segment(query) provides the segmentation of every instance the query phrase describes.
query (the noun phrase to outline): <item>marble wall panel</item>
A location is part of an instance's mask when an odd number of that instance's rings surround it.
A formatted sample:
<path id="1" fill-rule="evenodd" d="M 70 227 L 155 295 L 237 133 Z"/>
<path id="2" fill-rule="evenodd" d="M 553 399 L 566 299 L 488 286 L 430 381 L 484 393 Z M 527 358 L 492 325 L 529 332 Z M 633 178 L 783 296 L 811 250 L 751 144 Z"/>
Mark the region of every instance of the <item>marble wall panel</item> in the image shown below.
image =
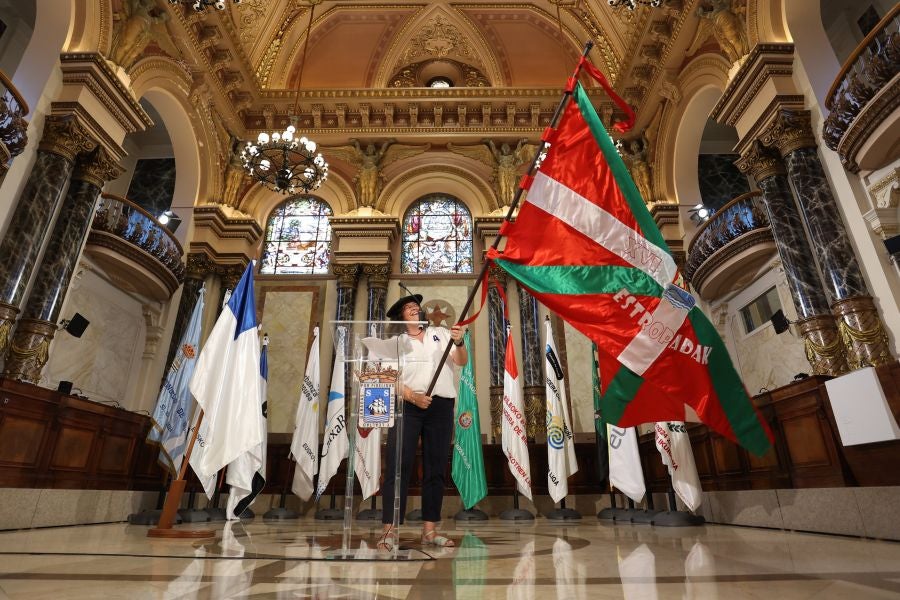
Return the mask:
<path id="1" fill-rule="evenodd" d="M 274 287 L 263 287 L 260 303 L 262 331 L 269 335 L 270 341 L 268 353 L 269 374 L 268 383 L 268 433 L 292 433 L 294 429 L 295 415 L 302 382 L 305 373 L 311 330 L 318 318 L 313 312 L 317 307 L 319 288 L 298 286 Z M 331 349 L 322 346 L 320 356 L 322 391 L 327 393 L 327 374 L 330 370 Z"/>
<path id="2" fill-rule="evenodd" d="M 785 528 L 794 530 L 822 532 L 861 536 L 866 535 L 863 519 L 856 498 L 854 488 L 817 488 L 811 489 L 777 490 L 778 501 L 781 508 Z"/>
<path id="3" fill-rule="evenodd" d="M 900 540 L 900 487 L 864 487 L 852 489 L 863 521 L 864 530 L 867 537 L 886 539 Z"/>
<path id="4" fill-rule="evenodd" d="M 174 158 L 156 158 L 152 159 L 138 159 L 126 197 L 140 206 L 155 216 L 170 208 L 172 204 L 175 186 L 175 179 L 176 171 Z"/>
<path id="5" fill-rule="evenodd" d="M 718 210 L 723 205 L 740 195 L 751 191 L 747 178 L 737 168 L 734 163 L 739 157 L 737 154 L 699 154 L 698 159 L 698 180 L 701 198 L 704 205 L 714 210 Z"/>
<path id="6" fill-rule="evenodd" d="M 126 408 L 136 408 L 138 399 L 130 397 L 134 383 L 139 375 L 141 359 L 144 350 L 145 324 L 140 302 L 122 292 L 90 270 L 85 269 L 73 280 L 61 314 L 66 319 L 78 312 L 91 322 L 80 339 L 61 331 L 57 333 L 51 346 L 49 359 L 40 384 L 55 388 L 60 380 L 70 381 L 82 394 L 93 400 L 117 402 Z"/>

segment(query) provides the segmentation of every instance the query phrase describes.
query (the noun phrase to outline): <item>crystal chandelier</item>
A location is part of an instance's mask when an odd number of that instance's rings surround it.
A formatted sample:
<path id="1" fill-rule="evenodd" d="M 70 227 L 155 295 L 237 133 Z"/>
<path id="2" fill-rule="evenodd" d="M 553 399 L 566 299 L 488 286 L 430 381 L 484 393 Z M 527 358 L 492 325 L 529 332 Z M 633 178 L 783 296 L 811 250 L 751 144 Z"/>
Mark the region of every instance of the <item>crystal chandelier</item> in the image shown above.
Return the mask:
<path id="1" fill-rule="evenodd" d="M 307 193 L 317 189 L 327 177 L 328 165 L 321 154 L 316 152 L 317 144 L 306 137 L 296 137 L 296 127 L 290 124 L 283 132 L 260 133 L 255 143 L 249 140 L 241 153 L 242 164 L 249 176 L 273 191 L 289 194 L 300 192 Z M 303 72 L 315 6 L 322 0 L 306 0 L 311 7 L 304 45 L 303 56 L 299 70 L 297 96 L 294 106 L 294 115 L 298 114 L 299 99 Z"/>
<path id="2" fill-rule="evenodd" d="M 615 7 L 624 6 L 630 10 L 635 10 L 638 5 L 653 7 L 653 8 L 658 7 L 662 4 L 663 0 L 608 0 L 609 5 L 615 8 Z"/>
<path id="3" fill-rule="evenodd" d="M 307 193 L 317 189 L 327 177 L 328 165 L 320 153 L 316 152 L 317 146 L 315 142 L 304 137 L 295 138 L 295 127 L 291 124 L 282 132 L 260 133 L 256 142 L 248 142 L 242 151 L 241 156 L 243 166 L 251 177 L 274 191 L 292 194 L 300 191 Z"/>
<path id="4" fill-rule="evenodd" d="M 195 11 L 202 12 L 208 7 L 212 6 L 217 10 L 224 10 L 226 5 L 225 0 L 169 0 L 169 4 L 183 4 L 187 5 L 190 4 Z M 239 4 L 242 0 L 231 0 L 235 4 Z"/>

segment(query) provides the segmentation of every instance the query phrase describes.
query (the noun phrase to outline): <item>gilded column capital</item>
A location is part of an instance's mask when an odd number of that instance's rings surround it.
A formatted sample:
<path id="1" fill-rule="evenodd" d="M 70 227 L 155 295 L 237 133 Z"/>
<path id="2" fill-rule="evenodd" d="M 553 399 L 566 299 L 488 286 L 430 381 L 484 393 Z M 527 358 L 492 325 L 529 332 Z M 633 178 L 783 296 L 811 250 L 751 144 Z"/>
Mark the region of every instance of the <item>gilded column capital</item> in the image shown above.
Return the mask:
<path id="1" fill-rule="evenodd" d="M 215 266 L 213 262 L 206 253 L 195 253 L 187 254 L 187 259 L 185 275 L 187 279 L 196 279 L 203 280 L 210 274 L 215 273 Z"/>
<path id="2" fill-rule="evenodd" d="M 775 175 L 782 175 L 786 174 L 786 169 L 780 156 L 764 146 L 759 140 L 755 140 L 749 148 L 735 163 L 738 169 L 745 174 L 749 174 L 758 182 Z"/>
<path id="3" fill-rule="evenodd" d="M 355 288 L 357 284 L 359 276 L 360 268 L 359 264 L 354 263 L 346 264 L 336 264 L 332 263 L 332 271 L 337 277 L 337 288 Z"/>
<path id="4" fill-rule="evenodd" d="M 79 156 L 73 175 L 73 179 L 85 181 L 99 188 L 103 187 L 106 182 L 118 178 L 124 171 L 115 158 L 104 148 L 98 145 L 93 151 Z"/>
<path id="5" fill-rule="evenodd" d="M 367 278 L 369 288 L 387 289 L 388 280 L 391 270 L 391 266 L 388 262 L 381 264 L 367 264 L 363 265 L 362 269 Z"/>
<path id="6" fill-rule="evenodd" d="M 815 147 L 816 142 L 811 123 L 810 111 L 785 108 L 781 108 L 772 123 L 765 129 L 760 137 L 761 142 L 767 146 L 776 148 L 783 157 L 800 148 Z"/>
<path id="7" fill-rule="evenodd" d="M 77 155 L 94 149 L 97 144 L 75 117 L 70 115 L 62 116 L 50 116 L 46 119 L 41 140 L 38 149 L 62 156 L 73 163 Z"/>
<path id="8" fill-rule="evenodd" d="M 240 264 L 232 264 L 228 265 L 216 265 L 216 273 L 221 277 L 224 288 L 234 290 L 239 282 L 244 272 L 246 267 Z"/>

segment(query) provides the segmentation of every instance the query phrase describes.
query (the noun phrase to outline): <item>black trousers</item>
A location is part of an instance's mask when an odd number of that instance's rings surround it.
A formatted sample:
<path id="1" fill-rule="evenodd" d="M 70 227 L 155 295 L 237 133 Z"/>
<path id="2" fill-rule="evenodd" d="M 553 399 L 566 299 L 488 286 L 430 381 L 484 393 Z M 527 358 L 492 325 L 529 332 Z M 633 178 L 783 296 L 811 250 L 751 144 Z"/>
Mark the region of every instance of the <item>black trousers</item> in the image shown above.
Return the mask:
<path id="1" fill-rule="evenodd" d="M 449 456 L 454 416 L 454 399 L 437 396 L 433 396 L 431 405 L 425 410 L 408 403 L 404 407 L 401 466 L 400 523 L 404 521 L 410 477 L 420 436 L 422 439 L 423 459 L 422 504 L 422 517 L 424 521 L 436 522 L 441 520 L 441 510 L 445 484 L 445 473 Z M 382 522 L 387 525 L 393 522 L 393 510 L 395 494 L 395 476 L 396 426 L 389 431 L 386 456 L 387 465 L 382 486 L 383 507 Z"/>

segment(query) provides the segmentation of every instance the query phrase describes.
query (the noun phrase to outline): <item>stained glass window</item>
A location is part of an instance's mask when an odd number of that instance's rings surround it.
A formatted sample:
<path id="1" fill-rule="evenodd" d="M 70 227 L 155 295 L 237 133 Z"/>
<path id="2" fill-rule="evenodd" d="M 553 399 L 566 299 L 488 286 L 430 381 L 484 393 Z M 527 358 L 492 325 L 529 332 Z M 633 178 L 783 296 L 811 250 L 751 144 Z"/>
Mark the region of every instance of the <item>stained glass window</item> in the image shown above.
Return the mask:
<path id="1" fill-rule="evenodd" d="M 450 196 L 444 195 L 434 195 L 423 198 L 412 205 L 407 211 L 403 221 L 403 229 L 401 271 L 405 273 L 473 273 L 473 261 L 472 219 L 470 213 L 463 203 Z"/>
<path id="2" fill-rule="evenodd" d="M 327 274 L 329 270 L 330 245 L 332 233 L 328 217 L 332 215 L 332 210 L 328 204 L 312 196 L 301 196 L 292 198 L 280 204 L 271 214 L 267 223 L 261 270 L 261 274 Z"/>

